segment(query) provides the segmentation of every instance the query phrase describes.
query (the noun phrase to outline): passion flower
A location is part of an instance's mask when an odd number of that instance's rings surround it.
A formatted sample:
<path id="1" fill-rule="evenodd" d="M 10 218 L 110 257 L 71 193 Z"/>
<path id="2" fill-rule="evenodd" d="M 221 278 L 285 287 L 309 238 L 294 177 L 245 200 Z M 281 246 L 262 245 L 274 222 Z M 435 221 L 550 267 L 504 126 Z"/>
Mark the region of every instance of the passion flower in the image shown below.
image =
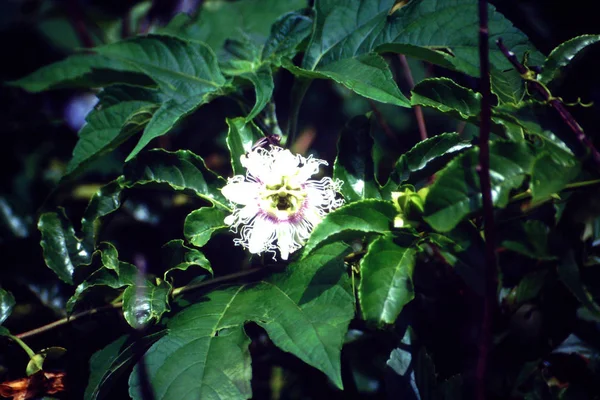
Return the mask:
<path id="1" fill-rule="evenodd" d="M 278 146 L 271 146 L 267 148 L 257 148 L 241 157 L 241 162 L 247 171 L 246 175 L 237 175 L 228 179 L 227 185 L 222 188 L 223 195 L 230 201 L 233 213 L 225 218 L 225 223 L 230 226 L 232 231 L 240 233 L 240 237 L 234 239 L 234 243 L 248 249 L 252 254 L 260 254 L 264 252 L 272 252 L 275 259 L 275 250 L 278 249 L 283 260 L 288 260 L 289 254 L 302 247 L 313 229 L 327 213 L 343 204 L 343 199 L 337 196 L 343 182 L 326 177 L 319 180 L 309 179 L 319 171 L 320 165 L 327 165 L 326 161 L 294 154 Z"/>

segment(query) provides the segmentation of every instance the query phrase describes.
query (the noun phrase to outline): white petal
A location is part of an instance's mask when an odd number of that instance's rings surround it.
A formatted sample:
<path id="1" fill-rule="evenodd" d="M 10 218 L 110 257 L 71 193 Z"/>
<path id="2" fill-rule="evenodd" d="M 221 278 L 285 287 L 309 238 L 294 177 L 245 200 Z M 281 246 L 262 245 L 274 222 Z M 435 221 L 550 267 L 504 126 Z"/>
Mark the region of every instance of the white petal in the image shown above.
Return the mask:
<path id="1" fill-rule="evenodd" d="M 272 174 L 280 176 L 289 176 L 293 175 L 297 172 L 298 166 L 298 157 L 293 155 L 289 150 L 283 150 L 275 153 L 275 158 L 271 170 Z"/>
<path id="2" fill-rule="evenodd" d="M 277 227 L 277 235 L 278 245 L 282 259 L 287 260 L 290 253 L 294 251 L 293 244 L 293 240 L 292 225 L 285 223 L 280 223 Z"/>
<path id="3" fill-rule="evenodd" d="M 258 183 L 250 182 L 240 182 L 236 183 L 229 183 L 222 188 L 222 193 L 226 198 L 234 203 L 245 205 L 250 203 L 256 200 L 260 186 Z"/>
<path id="4" fill-rule="evenodd" d="M 268 250 L 270 242 L 274 240 L 276 225 L 270 221 L 262 217 L 258 217 L 255 221 L 252 231 L 249 238 L 249 251 L 252 253 L 257 254 Z"/>
<path id="5" fill-rule="evenodd" d="M 323 160 L 309 158 L 303 166 L 298 170 L 296 179 L 301 183 L 306 181 L 315 174 L 319 172 L 320 165 L 327 165 L 327 163 Z"/>
<path id="6" fill-rule="evenodd" d="M 240 208 L 239 215 L 240 219 L 243 221 L 250 219 L 256 215 L 259 211 L 259 205 L 253 202 L 247 205 L 241 209 Z"/>
<path id="7" fill-rule="evenodd" d="M 268 176 L 270 171 L 269 167 L 272 162 L 269 155 L 262 149 L 257 149 L 246 155 L 242 155 L 240 158 L 241 163 L 247 170 L 250 175 L 262 181 L 264 181 Z"/>

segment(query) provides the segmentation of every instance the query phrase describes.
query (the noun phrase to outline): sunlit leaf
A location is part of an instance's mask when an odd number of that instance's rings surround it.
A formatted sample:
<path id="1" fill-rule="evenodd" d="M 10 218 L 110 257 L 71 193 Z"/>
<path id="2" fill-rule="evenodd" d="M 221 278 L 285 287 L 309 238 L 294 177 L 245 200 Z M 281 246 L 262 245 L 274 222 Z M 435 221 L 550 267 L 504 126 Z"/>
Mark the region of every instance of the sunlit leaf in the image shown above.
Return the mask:
<path id="1" fill-rule="evenodd" d="M 297 76 L 315 79 L 330 79 L 341 84 L 360 95 L 383 103 L 387 103 L 404 107 L 409 107 L 411 102 L 402 94 L 394 80 L 390 69 L 386 61 L 381 56 L 371 53 L 349 58 L 345 58 L 328 64 L 318 69 L 313 70 L 301 68 L 293 65 L 289 62 L 283 63 L 284 67 Z"/>
<path id="2" fill-rule="evenodd" d="M 142 328 L 153 322 L 158 322 L 164 313 L 170 311 L 169 298 L 172 287 L 168 282 L 161 280 L 157 278 L 157 282 L 146 280 L 140 283 L 138 278 L 136 285 L 131 285 L 126 288 L 123 294 L 123 314 L 127 322 L 134 328 Z"/>
<path id="3" fill-rule="evenodd" d="M 354 313 L 353 300 L 349 279 L 343 264 L 343 257 L 347 251 L 344 245 L 335 244 L 319 249 L 307 258 L 289 266 L 285 272 L 272 275 L 259 282 L 212 291 L 202 299 L 174 316 L 168 323 L 168 334 L 152 346 L 145 356 L 146 367 L 157 400 L 180 399 L 186 396 L 207 399 L 246 399 L 251 397 L 249 341 L 244 332 L 243 325 L 248 321 L 254 321 L 265 329 L 276 346 L 295 355 L 304 361 L 324 372 L 338 387 L 342 386 L 340 370 L 340 351 L 349 322 Z M 141 399 L 137 374 L 135 369 L 130 378 L 130 395 L 135 399 Z"/>
<path id="4" fill-rule="evenodd" d="M 304 258 L 320 246 L 335 241 L 350 241 L 354 239 L 359 239 L 369 234 L 383 234 L 389 232 L 397 212 L 393 204 L 387 201 L 367 199 L 355 202 L 344 206 L 327 214 L 323 220 L 313 231 L 305 246 L 303 253 Z"/>
<path id="5" fill-rule="evenodd" d="M 564 189 L 566 185 L 570 183 L 579 174 L 581 167 L 579 163 L 574 160 L 573 164 L 569 166 L 558 163 L 555 160 L 548 152 L 537 157 L 534 162 L 532 170 L 530 187 L 532 195 L 532 204 L 546 199 Z"/>
<path id="6" fill-rule="evenodd" d="M 461 152 L 472 147 L 471 143 L 461 138 L 459 134 L 455 133 L 444 133 L 426 139 L 418 143 L 410 150 L 402 155 L 397 161 L 389 180 L 384 189 L 387 192 L 394 190 L 400 185 L 405 182 L 417 183 L 419 180 L 426 179 L 434 174 L 446 165 L 449 159 L 456 156 Z"/>
<path id="7" fill-rule="evenodd" d="M 124 169 L 125 185 L 129 187 L 150 184 L 160 184 L 167 185 L 175 190 L 187 190 L 225 210 L 229 210 L 228 203 L 219 189 L 225 185 L 225 180 L 207 168 L 202 158 L 187 150 L 172 152 L 156 149 L 141 154 L 131 161 L 125 164 Z"/>
<path id="8" fill-rule="evenodd" d="M 200 247 L 204 246 L 214 234 L 227 230 L 228 226 L 224 224 L 225 213 L 220 209 L 213 207 L 203 207 L 190 213 L 186 218 L 184 226 L 184 236 L 193 245 Z"/>
<path id="9" fill-rule="evenodd" d="M 55 272 L 58 277 L 66 283 L 73 284 L 73 280 L 72 276 L 77 266 L 89 262 L 91 255 L 83 246 L 80 240 L 76 237 L 74 229 L 71 223 L 65 215 L 63 209 L 56 212 L 48 212 L 41 215 L 38 222 L 38 228 L 41 234 L 41 244 L 46 265 Z"/>
<path id="10" fill-rule="evenodd" d="M 554 49 L 551 52 L 543 64 L 541 73 L 539 75 L 539 80 L 546 85 L 559 78 L 560 78 L 564 68 L 576 57 L 587 50 L 589 50 L 589 46 L 596 44 L 600 41 L 600 35 L 582 35 L 571 39 L 562 43 Z"/>
<path id="11" fill-rule="evenodd" d="M 9 292 L 1 288 L 0 289 L 0 324 L 2 324 L 10 315 L 16 303 L 13 295 Z"/>
<path id="12" fill-rule="evenodd" d="M 167 280 L 169 273 L 175 270 L 186 270 L 192 266 L 196 266 L 202 268 L 212 275 L 213 273 L 209 260 L 205 257 L 203 253 L 196 249 L 190 248 L 184 245 L 183 240 L 177 239 L 164 244 L 163 249 L 165 264 L 168 268 L 164 274 L 164 279 Z"/>
<path id="13" fill-rule="evenodd" d="M 473 148 L 451 161 L 446 168 L 439 172 L 426 198 L 424 219 L 436 230 L 443 232 L 451 230 L 464 218 L 472 213 L 480 210 L 482 202 L 477 169 L 478 161 L 478 148 Z M 523 183 L 526 176 L 530 174 L 534 158 L 532 150 L 526 142 L 516 143 L 499 141 L 491 144 L 490 149 L 490 167 L 492 198 L 494 205 L 500 208 L 505 207 L 508 202 L 510 191 L 518 187 Z"/>
<path id="14" fill-rule="evenodd" d="M 86 123 L 79 133 L 79 139 L 73 151 L 73 156 L 66 168 L 66 176 L 71 175 L 99 157 L 112 151 L 134 134 L 140 131 L 147 122 L 152 118 L 152 114 L 158 105 L 142 101 L 124 101 L 109 107 L 93 111 L 86 117 Z"/>
<path id="15" fill-rule="evenodd" d="M 197 19 L 189 21 L 180 28 L 176 35 L 207 43 L 216 53 L 220 50 L 227 39 L 235 39 L 242 35 L 247 35 L 255 39 L 257 43 L 262 44 L 269 34 L 270 26 L 282 15 L 291 11 L 295 11 L 307 6 L 307 0 L 290 0 L 286 1 L 274 0 L 250 0 L 231 2 L 219 0 L 203 4 Z"/>
<path id="16" fill-rule="evenodd" d="M 370 243 L 366 254 L 361 260 L 360 265 L 361 277 L 358 292 L 363 317 L 367 320 L 379 323 L 393 324 L 405 305 L 414 298 L 414 290 L 412 280 L 412 275 L 416 259 L 416 253 L 413 248 L 395 243 L 392 236 L 383 236 Z"/>

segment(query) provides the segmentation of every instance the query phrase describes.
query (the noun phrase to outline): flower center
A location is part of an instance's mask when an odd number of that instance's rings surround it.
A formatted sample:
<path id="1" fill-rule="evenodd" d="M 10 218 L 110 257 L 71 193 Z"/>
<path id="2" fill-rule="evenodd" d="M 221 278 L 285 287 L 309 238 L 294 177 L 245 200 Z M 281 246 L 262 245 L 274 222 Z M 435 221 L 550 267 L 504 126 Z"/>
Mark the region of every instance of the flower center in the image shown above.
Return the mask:
<path id="1" fill-rule="evenodd" d="M 300 185 L 293 183 L 289 177 L 283 176 L 280 183 L 272 183 L 265 185 L 265 189 L 261 191 L 260 195 L 261 203 L 261 208 L 268 214 L 273 217 L 280 219 L 287 219 L 300 211 L 306 197 L 306 194 Z"/>

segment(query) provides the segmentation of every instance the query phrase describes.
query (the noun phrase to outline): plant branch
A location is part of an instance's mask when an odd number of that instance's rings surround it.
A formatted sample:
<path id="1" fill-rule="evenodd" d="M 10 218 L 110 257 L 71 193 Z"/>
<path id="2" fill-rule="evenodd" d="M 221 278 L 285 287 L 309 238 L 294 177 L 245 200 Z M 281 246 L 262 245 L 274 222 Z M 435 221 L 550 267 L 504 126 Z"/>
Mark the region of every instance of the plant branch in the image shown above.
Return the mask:
<path id="1" fill-rule="evenodd" d="M 490 165 L 489 144 L 491 124 L 491 92 L 489 54 L 488 7 L 486 0 L 478 0 L 479 24 L 479 47 L 481 104 L 479 147 L 479 164 L 477 168 L 479 174 L 482 197 L 485 244 L 485 259 L 484 274 L 485 280 L 482 322 L 478 347 L 478 357 L 475 376 L 476 380 L 476 399 L 481 400 L 486 399 L 486 387 L 485 382 L 488 364 L 488 357 L 492 340 L 492 320 L 497 288 L 497 264 L 495 248 L 495 236 L 494 215 L 490 175 Z"/>
<path id="2" fill-rule="evenodd" d="M 76 33 L 83 47 L 88 48 L 94 47 L 94 43 L 92 37 L 91 37 L 87 28 L 85 22 L 84 14 L 80 6 L 76 0 L 69 0 L 66 5 L 67 9 L 68 18 Z"/>
<path id="3" fill-rule="evenodd" d="M 551 92 L 541 83 L 535 79 L 535 74 L 521 63 L 513 52 L 508 49 L 503 43 L 502 39 L 497 39 L 496 44 L 507 59 L 508 59 L 529 85 L 533 89 L 540 94 L 547 103 L 556 110 L 561 118 L 575 134 L 580 143 L 587 148 L 597 166 L 600 166 L 600 154 L 590 139 L 585 134 L 582 128 L 577 122 L 561 101 L 557 98 L 552 96 Z"/>
<path id="4" fill-rule="evenodd" d="M 419 131 L 421 140 L 424 140 L 428 138 L 427 131 L 422 109 L 420 105 L 413 106 L 413 107 L 417 121 Z M 402 54 L 398 54 L 399 59 L 402 67 L 405 79 L 409 85 L 411 92 L 415 85 L 411 70 L 407 60 L 406 56 Z"/>
<path id="5" fill-rule="evenodd" d="M 36 335 L 70 323 L 88 316 L 111 310 L 115 310 L 122 307 L 123 303 L 121 302 L 116 302 L 111 304 L 77 313 L 70 316 L 20 334 L 14 336 L 17 338 L 22 339 Z M 262 267 L 257 267 L 234 273 L 198 283 L 173 289 L 172 296 L 174 297 L 189 291 L 195 290 L 220 283 L 242 278 L 256 273 L 265 269 Z"/>

